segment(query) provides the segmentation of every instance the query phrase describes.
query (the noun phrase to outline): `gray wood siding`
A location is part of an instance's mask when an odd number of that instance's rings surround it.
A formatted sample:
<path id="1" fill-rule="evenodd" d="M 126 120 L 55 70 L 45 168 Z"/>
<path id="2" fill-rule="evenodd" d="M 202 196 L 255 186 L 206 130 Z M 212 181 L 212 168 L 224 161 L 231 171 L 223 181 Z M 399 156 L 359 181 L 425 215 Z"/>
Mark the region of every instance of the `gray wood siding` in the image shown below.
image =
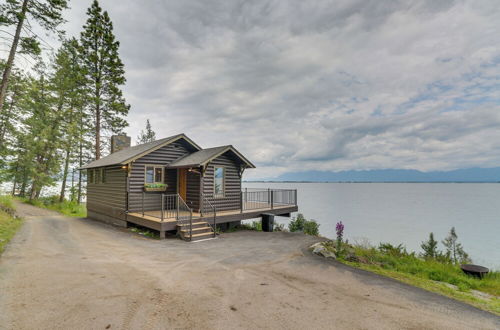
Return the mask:
<path id="1" fill-rule="evenodd" d="M 105 183 L 87 183 L 87 210 L 102 213 L 104 212 L 109 213 L 113 210 L 126 211 L 126 205 L 127 175 L 126 171 L 119 166 L 105 167 Z"/>
<path id="2" fill-rule="evenodd" d="M 186 202 L 189 207 L 198 212 L 200 208 L 200 174 L 192 172 L 187 172 L 187 179 Z"/>
<path id="3" fill-rule="evenodd" d="M 203 194 L 206 196 L 210 196 L 209 200 L 215 207 L 217 211 L 231 210 L 240 209 L 241 179 L 239 175 L 239 164 L 229 153 L 225 153 L 209 163 L 203 179 Z M 224 181 L 225 197 L 212 197 L 214 192 L 214 168 L 220 166 L 225 167 L 225 179 Z"/>
<path id="4" fill-rule="evenodd" d="M 195 150 L 189 144 L 182 140 L 179 140 L 146 155 L 136 160 L 132 164 L 132 168 L 129 180 L 129 210 L 132 212 L 138 212 L 142 211 L 142 195 L 145 179 L 145 165 L 166 165 L 173 161 Z M 161 208 L 161 192 L 147 192 L 145 195 L 145 210 L 157 210 Z M 165 194 L 173 194 L 177 193 L 177 170 L 166 170 L 164 173 L 164 183 L 169 185 Z"/>

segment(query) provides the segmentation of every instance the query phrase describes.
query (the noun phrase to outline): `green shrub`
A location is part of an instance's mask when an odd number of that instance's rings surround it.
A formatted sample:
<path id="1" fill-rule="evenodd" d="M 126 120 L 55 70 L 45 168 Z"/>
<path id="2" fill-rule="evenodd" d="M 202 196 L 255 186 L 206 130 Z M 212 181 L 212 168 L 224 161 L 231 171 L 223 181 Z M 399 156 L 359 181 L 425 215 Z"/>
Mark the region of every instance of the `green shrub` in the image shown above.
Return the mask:
<path id="1" fill-rule="evenodd" d="M 306 220 L 303 215 L 304 214 L 299 213 L 297 216 L 297 217 L 292 218 L 288 226 L 290 232 L 294 232 L 303 231 L 304 229 L 304 224 Z"/>
<path id="2" fill-rule="evenodd" d="M 8 195 L 0 195 L 0 209 L 7 213 L 11 215 L 13 215 L 15 211 L 15 207 L 12 196 Z"/>
<path id="3" fill-rule="evenodd" d="M 303 232 L 308 235 L 317 236 L 319 236 L 319 224 L 314 220 L 306 220 L 304 223 L 304 227 Z"/>
<path id="4" fill-rule="evenodd" d="M 299 213 L 298 215 L 291 220 L 288 226 L 290 232 L 302 232 L 309 235 L 318 236 L 319 234 L 319 224 L 314 220 L 308 220 L 302 215 L 304 214 Z"/>

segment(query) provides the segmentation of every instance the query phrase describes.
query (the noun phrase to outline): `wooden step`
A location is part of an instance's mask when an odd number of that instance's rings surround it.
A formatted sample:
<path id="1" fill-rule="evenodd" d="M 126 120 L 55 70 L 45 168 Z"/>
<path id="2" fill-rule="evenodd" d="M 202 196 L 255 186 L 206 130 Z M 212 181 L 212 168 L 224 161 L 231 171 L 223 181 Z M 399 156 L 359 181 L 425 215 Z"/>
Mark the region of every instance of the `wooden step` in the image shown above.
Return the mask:
<path id="1" fill-rule="evenodd" d="M 203 233 L 193 234 L 191 240 L 194 241 L 203 239 L 210 238 L 214 236 L 213 232 L 205 232 L 207 233 Z M 189 238 L 188 236 L 187 238 Z"/>
<path id="2" fill-rule="evenodd" d="M 208 226 L 208 223 L 204 221 L 200 221 L 202 222 L 194 222 L 192 223 L 192 227 L 193 229 L 201 227 L 205 227 Z M 187 228 L 191 227 L 190 226 L 189 224 L 180 224 L 178 225 L 177 225 L 181 230 Z"/>
<path id="3" fill-rule="evenodd" d="M 192 230 L 194 235 L 195 233 L 212 232 L 213 234 L 212 228 L 208 226 L 204 227 L 202 227 L 194 228 Z M 189 234 L 189 228 L 182 228 L 181 231 L 182 233 L 187 234 L 185 233 Z"/>

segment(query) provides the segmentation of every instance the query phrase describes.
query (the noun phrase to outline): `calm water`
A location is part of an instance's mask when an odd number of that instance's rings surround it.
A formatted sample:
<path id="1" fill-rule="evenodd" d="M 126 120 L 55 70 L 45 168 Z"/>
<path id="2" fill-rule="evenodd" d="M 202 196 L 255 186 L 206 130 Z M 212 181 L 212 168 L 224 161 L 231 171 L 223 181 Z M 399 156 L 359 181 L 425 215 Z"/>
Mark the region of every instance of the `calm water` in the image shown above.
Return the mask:
<path id="1" fill-rule="evenodd" d="M 317 220 L 320 225 L 320 234 L 331 238 L 335 237 L 335 223 L 341 219 L 345 225 L 345 237 L 351 241 L 369 240 L 373 245 L 380 242 L 403 243 L 409 250 L 420 252 L 420 243 L 427 239 L 430 232 L 434 233 L 436 239 L 440 241 L 446 236 L 452 226 L 455 226 L 460 241 L 475 263 L 482 264 L 500 271 L 500 184 L 490 184 L 420 183 L 254 183 L 246 182 L 243 187 L 297 188 L 299 210 L 306 218 Z M 288 224 L 288 219 L 279 217 L 276 221 Z"/>

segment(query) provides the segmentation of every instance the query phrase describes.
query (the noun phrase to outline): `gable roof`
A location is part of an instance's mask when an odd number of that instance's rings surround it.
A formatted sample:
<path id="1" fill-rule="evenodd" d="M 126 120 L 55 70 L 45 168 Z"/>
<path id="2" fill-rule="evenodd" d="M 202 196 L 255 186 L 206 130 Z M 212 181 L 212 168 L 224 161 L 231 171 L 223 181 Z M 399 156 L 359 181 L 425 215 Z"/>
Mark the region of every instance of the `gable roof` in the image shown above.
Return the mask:
<path id="1" fill-rule="evenodd" d="M 187 167 L 196 167 L 205 165 L 214 159 L 223 154 L 229 151 L 233 152 L 238 158 L 250 168 L 255 168 L 255 166 L 231 145 L 226 145 L 228 146 L 223 146 L 204 149 L 198 151 L 191 154 L 185 156 L 169 164 L 168 167 L 172 168 Z"/>
<path id="2" fill-rule="evenodd" d="M 109 155 L 98 160 L 93 161 L 81 167 L 81 169 L 85 169 L 108 166 L 113 165 L 123 165 L 127 164 L 132 161 L 158 149 L 164 146 L 174 142 L 182 138 L 192 145 L 196 150 L 201 150 L 201 148 L 184 134 L 182 133 L 169 137 L 151 142 L 126 148 L 122 150 L 113 153 Z"/>

